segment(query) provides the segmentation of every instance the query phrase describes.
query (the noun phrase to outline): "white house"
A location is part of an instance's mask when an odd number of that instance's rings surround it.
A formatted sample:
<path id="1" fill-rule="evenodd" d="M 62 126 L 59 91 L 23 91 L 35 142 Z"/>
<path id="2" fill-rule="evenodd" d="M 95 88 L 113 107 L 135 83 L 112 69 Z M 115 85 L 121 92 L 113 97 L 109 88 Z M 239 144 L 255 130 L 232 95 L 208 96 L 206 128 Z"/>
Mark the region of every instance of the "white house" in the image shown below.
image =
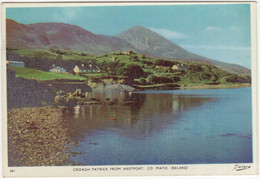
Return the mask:
<path id="1" fill-rule="evenodd" d="M 24 67 L 25 67 L 24 62 L 18 61 L 7 61 L 7 64 L 11 66 Z"/>
<path id="2" fill-rule="evenodd" d="M 56 73 L 66 73 L 66 70 L 63 68 L 59 66 L 58 66 L 56 67 L 55 67 L 49 70 L 49 72 Z"/>
<path id="3" fill-rule="evenodd" d="M 181 65 L 177 64 L 178 65 L 173 65 L 172 68 L 172 70 L 181 70 L 186 71 L 189 69 L 182 64 Z"/>
<path id="4" fill-rule="evenodd" d="M 101 72 L 101 70 L 96 66 L 92 66 L 90 63 L 86 68 L 84 64 L 83 63 L 80 67 L 77 65 L 76 64 L 73 70 L 76 74 L 81 73 L 94 72 L 92 73 Z"/>

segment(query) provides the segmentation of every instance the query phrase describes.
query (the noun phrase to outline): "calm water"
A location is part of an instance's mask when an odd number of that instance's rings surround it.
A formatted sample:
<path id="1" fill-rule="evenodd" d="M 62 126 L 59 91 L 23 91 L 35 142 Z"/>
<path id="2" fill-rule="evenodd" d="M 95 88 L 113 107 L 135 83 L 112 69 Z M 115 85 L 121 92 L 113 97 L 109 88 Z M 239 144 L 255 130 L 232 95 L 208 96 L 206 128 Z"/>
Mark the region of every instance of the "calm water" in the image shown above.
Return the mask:
<path id="1" fill-rule="evenodd" d="M 136 103 L 124 104 L 82 106 L 68 113 L 66 118 L 70 123 L 71 131 L 70 136 L 78 145 L 71 150 L 76 155 L 71 155 L 70 160 L 74 162 L 79 162 L 85 165 L 115 165 L 138 164 L 188 164 L 211 163 L 248 163 L 252 162 L 252 121 L 251 88 L 242 88 L 238 89 L 209 89 L 187 90 L 154 91 L 136 92 L 132 94 L 96 94 L 96 97 L 101 97 L 108 100 L 115 98 L 119 101 L 129 100 L 136 101 Z"/>

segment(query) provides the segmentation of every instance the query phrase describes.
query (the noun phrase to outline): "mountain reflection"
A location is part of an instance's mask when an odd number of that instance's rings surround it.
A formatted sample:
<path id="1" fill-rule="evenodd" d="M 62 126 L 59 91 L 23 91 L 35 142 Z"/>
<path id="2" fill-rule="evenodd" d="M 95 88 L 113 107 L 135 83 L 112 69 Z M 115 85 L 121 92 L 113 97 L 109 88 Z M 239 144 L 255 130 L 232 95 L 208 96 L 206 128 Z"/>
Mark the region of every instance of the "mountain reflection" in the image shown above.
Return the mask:
<path id="1" fill-rule="evenodd" d="M 93 98 L 108 100 L 116 100 L 120 102 L 113 105 L 103 104 L 92 105 L 78 106 L 66 114 L 65 118 L 70 122 L 71 130 L 70 134 L 72 138 L 76 137 L 79 141 L 87 135 L 91 135 L 95 132 L 109 130 L 128 137 L 139 139 L 143 139 L 148 137 L 154 133 L 160 132 L 163 129 L 170 125 L 176 125 L 179 121 L 179 117 L 185 115 L 185 112 L 190 110 L 207 102 L 214 100 L 215 98 L 198 97 L 194 96 L 180 95 L 157 93 L 142 94 L 138 93 L 128 94 L 129 93 L 119 94 L 111 93 L 109 94 L 100 93 L 96 94 L 91 94 Z M 122 103 L 126 101 L 130 101 L 130 103 Z"/>

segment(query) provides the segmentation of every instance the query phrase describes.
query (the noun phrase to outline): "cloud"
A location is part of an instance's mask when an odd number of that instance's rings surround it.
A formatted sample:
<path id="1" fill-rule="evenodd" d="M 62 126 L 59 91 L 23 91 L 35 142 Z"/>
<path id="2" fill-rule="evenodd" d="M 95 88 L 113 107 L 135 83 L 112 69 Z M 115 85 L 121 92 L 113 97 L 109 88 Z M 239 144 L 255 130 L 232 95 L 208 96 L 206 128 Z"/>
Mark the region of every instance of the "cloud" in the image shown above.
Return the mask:
<path id="1" fill-rule="evenodd" d="M 205 31 L 221 31 L 222 29 L 218 27 L 214 26 L 209 26 L 207 27 L 206 27 Z"/>
<path id="2" fill-rule="evenodd" d="M 72 22 L 70 21 L 76 20 L 78 16 L 81 12 L 82 11 L 78 8 L 72 8 L 66 7 L 68 8 L 56 8 L 58 9 L 54 12 L 53 17 L 53 21 Z"/>
<path id="3" fill-rule="evenodd" d="M 187 48 L 194 49 L 198 49 L 213 50 L 241 50 L 239 51 L 243 50 L 250 51 L 251 49 L 251 47 L 237 46 L 213 46 L 201 45 L 197 46 L 193 45 L 182 45 L 182 47 Z"/>
<path id="4" fill-rule="evenodd" d="M 232 32 L 237 31 L 239 30 L 239 28 L 235 26 L 231 26 L 227 28 L 222 28 L 214 26 L 207 26 L 204 30 L 204 31 L 209 32 L 213 32 L 228 31 L 234 31 Z"/>
<path id="5" fill-rule="evenodd" d="M 165 29 L 156 28 L 150 27 L 149 29 L 163 36 L 168 39 L 186 39 L 187 37 L 186 35 L 178 32 Z"/>

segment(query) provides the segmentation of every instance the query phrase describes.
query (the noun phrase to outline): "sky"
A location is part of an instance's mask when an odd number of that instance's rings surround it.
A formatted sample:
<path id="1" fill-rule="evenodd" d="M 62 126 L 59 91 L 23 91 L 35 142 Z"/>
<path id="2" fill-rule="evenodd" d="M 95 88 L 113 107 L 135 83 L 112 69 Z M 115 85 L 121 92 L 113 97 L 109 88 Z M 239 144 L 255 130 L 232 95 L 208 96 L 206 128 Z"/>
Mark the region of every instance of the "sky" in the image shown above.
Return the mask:
<path id="1" fill-rule="evenodd" d="M 138 6 L 113 6 L 79 7 L 41 7 L 19 8 L 6 8 L 6 17 L 24 24 L 29 24 L 43 22 L 61 22 L 79 26 L 95 34 L 116 35 L 134 26 L 143 26 L 148 28 L 153 31 L 158 33 L 178 45 L 189 51 L 212 59 L 241 65 L 251 69 L 251 45 L 250 12 L 250 4 L 217 4 L 212 5 L 166 5 L 168 6 L 158 5 L 154 6 L 150 5 Z"/>

